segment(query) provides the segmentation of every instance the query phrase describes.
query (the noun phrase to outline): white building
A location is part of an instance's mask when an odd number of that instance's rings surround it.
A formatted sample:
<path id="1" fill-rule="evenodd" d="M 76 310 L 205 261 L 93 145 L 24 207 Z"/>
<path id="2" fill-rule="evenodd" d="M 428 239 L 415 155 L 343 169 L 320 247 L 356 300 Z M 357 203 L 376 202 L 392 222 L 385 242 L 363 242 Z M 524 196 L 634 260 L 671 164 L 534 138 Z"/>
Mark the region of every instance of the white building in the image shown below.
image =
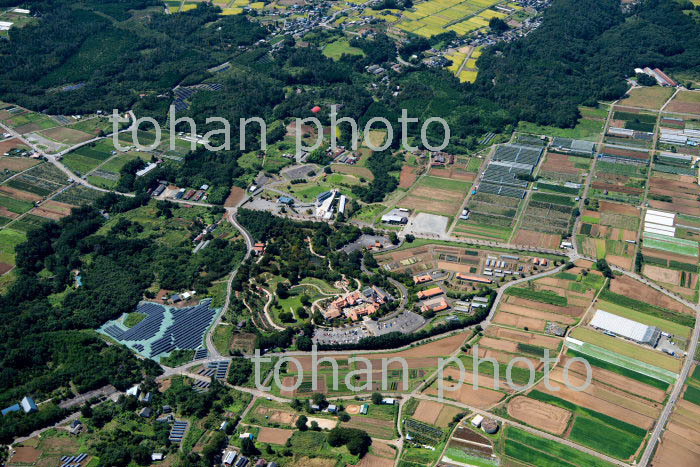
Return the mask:
<path id="1" fill-rule="evenodd" d="M 645 325 L 636 321 L 598 309 L 590 324 L 591 326 L 616 335 L 641 343 L 656 346 L 661 335 L 661 331 L 656 327 Z"/>

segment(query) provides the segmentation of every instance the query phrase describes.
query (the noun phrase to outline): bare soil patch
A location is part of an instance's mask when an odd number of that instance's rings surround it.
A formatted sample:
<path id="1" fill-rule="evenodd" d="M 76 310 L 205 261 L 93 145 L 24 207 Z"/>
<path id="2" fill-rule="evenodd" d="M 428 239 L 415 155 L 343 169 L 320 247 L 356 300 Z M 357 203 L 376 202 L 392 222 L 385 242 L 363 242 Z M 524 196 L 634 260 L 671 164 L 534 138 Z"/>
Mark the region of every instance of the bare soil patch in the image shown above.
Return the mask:
<path id="1" fill-rule="evenodd" d="M 239 187 L 235 186 L 231 188 L 231 191 L 224 204 L 225 207 L 233 207 L 237 205 L 242 201 L 246 194 L 244 189 Z"/>
<path id="2" fill-rule="evenodd" d="M 28 148 L 20 139 L 16 138 L 11 138 L 0 142 L 0 155 L 4 154 L 15 148 Z M 11 158 L 14 159 L 21 159 L 19 158 Z"/>
<path id="3" fill-rule="evenodd" d="M 353 415 L 359 414 L 360 412 L 361 407 L 358 405 L 350 405 L 346 407 L 345 410 L 348 414 Z"/>
<path id="4" fill-rule="evenodd" d="M 526 344 L 535 345 L 551 349 L 557 349 L 560 343 L 560 339 L 553 337 L 508 329 L 497 327 L 489 328 L 486 335 L 493 335 L 505 339 Z M 489 334 L 490 330 L 493 334 Z M 491 329 L 495 329 L 492 332 Z"/>
<path id="5" fill-rule="evenodd" d="M 0 275 L 6 274 L 8 272 L 13 269 L 14 266 L 10 264 L 6 263 L 0 263 Z"/>
<path id="6" fill-rule="evenodd" d="M 42 453 L 43 452 L 33 447 L 24 446 L 14 448 L 15 453 L 12 457 L 10 462 L 11 464 L 20 463 L 33 464 L 38 460 Z"/>
<path id="7" fill-rule="evenodd" d="M 510 303 L 530 308 L 538 309 L 544 311 L 549 311 L 554 313 L 563 314 L 568 316 L 579 317 L 585 309 L 573 306 L 561 307 L 554 305 L 529 300 L 519 297 L 509 296 L 507 302 Z"/>
<path id="8" fill-rule="evenodd" d="M 93 135 L 74 129 L 61 127 L 51 128 L 40 133 L 44 136 L 50 139 L 61 143 L 74 145 L 83 142 L 87 141 L 93 138 Z"/>
<path id="9" fill-rule="evenodd" d="M 400 179 L 399 188 L 410 188 L 416 181 L 418 177 L 417 168 L 415 167 L 404 165 L 402 168 L 400 175 Z"/>
<path id="10" fill-rule="evenodd" d="M 633 259 L 628 257 L 613 255 L 607 255 L 606 260 L 611 264 L 619 267 L 625 269 L 630 270 L 632 267 Z"/>
<path id="11" fill-rule="evenodd" d="M 666 391 L 640 382 L 638 381 L 592 365 L 592 378 L 595 380 L 654 401 L 660 403 L 664 401 L 666 396 Z M 576 361 L 569 366 L 570 374 L 586 375 L 586 371 L 585 366 L 580 361 Z M 565 355 L 561 357 L 561 362 L 562 368 L 570 359 Z"/>
<path id="12" fill-rule="evenodd" d="M 418 420 L 430 424 L 435 424 L 440 412 L 444 406 L 443 404 L 438 402 L 425 400 L 421 400 L 418 405 L 413 417 Z"/>
<path id="13" fill-rule="evenodd" d="M 517 245 L 523 245 L 540 248 L 554 249 L 558 248 L 561 240 L 561 235 L 549 234 L 524 229 L 520 229 L 517 233 L 512 242 Z"/>
<path id="14" fill-rule="evenodd" d="M 502 313 L 497 313 L 493 321 L 494 323 L 521 328 L 526 328 L 540 331 L 544 331 L 547 322 L 538 319 L 530 318 L 524 316 L 501 312 Z"/>
<path id="15" fill-rule="evenodd" d="M 606 201 L 600 201 L 600 212 L 609 212 L 626 215 L 638 217 L 639 213 L 639 209 L 631 205 L 615 203 Z"/>
<path id="16" fill-rule="evenodd" d="M 508 405 L 508 414 L 513 417 L 522 421 L 536 428 L 559 435 L 563 434 L 567 427 L 572 414 L 570 411 L 532 399 L 522 396 L 516 396 Z"/>
<path id="17" fill-rule="evenodd" d="M 680 281 L 680 271 L 672 270 L 653 265 L 645 264 L 643 270 L 644 275 L 652 280 L 659 282 L 667 283 L 675 285 L 679 285 Z"/>
<path id="18" fill-rule="evenodd" d="M 268 420 L 273 423 L 276 423 L 286 425 L 294 425 L 298 417 L 295 413 L 281 410 L 274 409 L 266 407 L 260 407 L 255 411 L 259 414 L 263 416 L 268 416 Z"/>
<path id="19" fill-rule="evenodd" d="M 26 170 L 39 164 L 40 161 L 30 158 L 18 157 L 0 156 L 0 170 L 10 170 L 16 172 L 20 172 Z"/>
<path id="20" fill-rule="evenodd" d="M 567 316 L 548 312 L 540 311 L 533 309 L 515 305 L 509 303 L 505 303 L 500 306 L 500 310 L 506 312 L 543 320 L 553 321 L 568 325 L 572 325 L 576 323 L 577 319 Z"/>
<path id="21" fill-rule="evenodd" d="M 382 457 L 372 454 L 366 454 L 359 463 L 352 467 L 393 467 L 394 463 L 393 459 Z"/>
<path id="22" fill-rule="evenodd" d="M 287 429 L 272 428 L 268 427 L 264 427 L 260 429 L 258 436 L 258 441 L 273 444 L 284 445 L 288 439 L 290 439 L 294 432 L 293 430 Z"/>
<path id="23" fill-rule="evenodd" d="M 633 279 L 626 276 L 620 276 L 611 282 L 610 290 L 615 293 L 626 296 L 633 297 L 637 300 L 657 306 L 684 313 L 694 314 L 693 311 L 671 298 L 657 291 L 650 287 L 638 282 Z"/>
<path id="24" fill-rule="evenodd" d="M 455 391 L 451 392 L 451 389 L 458 387 L 457 383 L 443 381 L 443 386 L 445 389 L 444 395 L 446 398 L 453 399 L 464 404 L 483 409 L 489 408 L 497 403 L 504 397 L 503 393 L 482 387 L 476 389 L 472 386 L 468 385 L 463 385 Z M 425 392 L 429 395 L 437 395 L 437 387 L 432 387 Z"/>
<path id="25" fill-rule="evenodd" d="M 18 200 L 29 201 L 34 202 L 42 199 L 42 197 L 36 194 L 20 190 L 4 185 L 0 186 L 0 194 L 8 196 Z"/>

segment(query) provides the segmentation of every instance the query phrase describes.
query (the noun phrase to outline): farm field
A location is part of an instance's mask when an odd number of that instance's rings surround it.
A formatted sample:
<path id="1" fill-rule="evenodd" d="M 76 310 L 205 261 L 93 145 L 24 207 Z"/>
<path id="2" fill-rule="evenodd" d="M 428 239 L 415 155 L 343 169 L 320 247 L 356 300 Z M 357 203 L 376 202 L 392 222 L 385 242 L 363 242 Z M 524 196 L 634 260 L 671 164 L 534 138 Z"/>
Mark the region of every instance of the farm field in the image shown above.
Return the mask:
<path id="1" fill-rule="evenodd" d="M 512 232 L 519 206 L 522 200 L 517 198 L 481 192 L 471 196 L 467 208 L 471 211 L 469 220 L 459 220 L 454 229 L 454 235 L 479 238 L 508 240 Z"/>
<path id="2" fill-rule="evenodd" d="M 446 31 L 454 31 L 460 36 L 488 26 L 489 20 L 494 17 L 503 18 L 507 16 L 505 13 L 488 8 L 499 3 L 499 0 L 427 0 L 416 4 L 412 11 L 404 11 L 402 19 L 396 26 L 400 29 L 425 37 L 431 37 Z"/>
<path id="3" fill-rule="evenodd" d="M 661 352 L 630 343 L 619 338 L 613 337 L 585 328 L 577 328 L 570 334 L 573 338 L 602 348 L 639 361 L 676 373 L 680 370 L 681 361 Z"/>
<path id="4" fill-rule="evenodd" d="M 653 460 L 654 465 L 665 467 L 675 466 L 690 467 L 696 465 L 700 448 L 700 442 L 698 442 L 697 433 L 700 427 L 697 421 L 700 414 L 700 399 L 696 396 L 700 395 L 700 371 L 696 364 L 691 371 L 682 398 L 675 407 Z"/>
<path id="5" fill-rule="evenodd" d="M 700 92 L 692 91 L 680 90 L 674 97 L 669 104 L 664 110 L 666 112 L 672 112 L 694 114 L 700 115 Z"/>
<path id="6" fill-rule="evenodd" d="M 579 156 L 564 154 L 548 151 L 542 164 L 539 174 L 543 179 L 561 183 L 569 182 L 576 183 L 581 183 L 583 180 L 583 174 L 589 171 L 591 164 L 591 159 Z"/>
<path id="7" fill-rule="evenodd" d="M 397 202 L 396 207 L 407 208 L 415 212 L 423 212 L 451 217 L 457 213 L 463 202 L 471 183 L 453 179 L 438 177 L 430 175 L 421 177 L 418 181 L 411 189 L 406 196 Z"/>
<path id="8" fill-rule="evenodd" d="M 629 92 L 629 96 L 623 99 L 618 104 L 622 106 L 637 107 L 652 110 L 659 110 L 663 105 L 673 94 L 673 88 L 657 86 L 650 87 L 642 87 L 633 89 Z"/>
<path id="9" fill-rule="evenodd" d="M 582 221 L 576 240 L 581 250 L 587 256 L 606 259 L 610 263 L 625 269 L 632 269 L 634 256 L 635 244 L 640 223 L 640 212 L 637 207 L 600 200 L 593 200 L 582 213 Z"/>
<path id="10" fill-rule="evenodd" d="M 595 457 L 572 448 L 560 443 L 541 438 L 515 427 L 508 427 L 506 431 L 505 455 L 520 462 L 543 467 L 575 466 L 600 467 L 610 467 L 613 465 Z"/>

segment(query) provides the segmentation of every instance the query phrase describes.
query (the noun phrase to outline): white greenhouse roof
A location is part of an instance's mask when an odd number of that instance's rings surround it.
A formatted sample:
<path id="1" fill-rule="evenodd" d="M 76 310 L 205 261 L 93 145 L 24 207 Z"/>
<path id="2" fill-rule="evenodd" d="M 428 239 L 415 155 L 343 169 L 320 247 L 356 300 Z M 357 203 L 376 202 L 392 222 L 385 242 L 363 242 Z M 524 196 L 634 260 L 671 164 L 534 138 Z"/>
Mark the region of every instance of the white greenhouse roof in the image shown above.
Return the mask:
<path id="1" fill-rule="evenodd" d="M 598 309 L 590 324 L 591 326 L 602 329 L 638 342 L 646 342 L 650 341 L 652 336 L 657 329 L 632 320 Z"/>

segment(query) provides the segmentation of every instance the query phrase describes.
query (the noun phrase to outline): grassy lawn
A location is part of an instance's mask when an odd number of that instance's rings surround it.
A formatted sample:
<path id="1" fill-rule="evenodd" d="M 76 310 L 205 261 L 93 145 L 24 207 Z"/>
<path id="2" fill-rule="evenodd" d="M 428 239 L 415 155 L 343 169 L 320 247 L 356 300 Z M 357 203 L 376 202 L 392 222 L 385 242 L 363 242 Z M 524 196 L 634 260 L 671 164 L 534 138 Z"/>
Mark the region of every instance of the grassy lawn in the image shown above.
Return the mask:
<path id="1" fill-rule="evenodd" d="M 527 133 L 539 135 L 545 135 L 593 141 L 597 140 L 603 129 L 603 122 L 601 121 L 582 118 L 575 127 L 571 129 L 565 128 L 559 128 L 551 126 L 545 126 L 539 125 L 529 122 L 521 121 L 518 126 L 517 131 Z"/>
<path id="2" fill-rule="evenodd" d="M 328 57 L 334 60 L 340 59 L 343 54 L 354 55 L 364 55 L 364 53 L 361 49 L 351 46 L 347 39 L 340 39 L 325 46 L 323 50 L 323 54 Z"/>
<path id="3" fill-rule="evenodd" d="M 619 105 L 624 106 L 637 107 L 655 110 L 660 109 L 666 101 L 670 98 L 674 91 L 674 88 L 666 87 L 654 86 L 652 87 L 642 87 L 631 90 L 628 97 L 619 102 Z"/>
<path id="4" fill-rule="evenodd" d="M 133 312 L 127 315 L 123 322 L 126 327 L 131 328 L 135 326 L 146 318 L 147 316 L 145 313 Z"/>
<path id="5" fill-rule="evenodd" d="M 464 192 L 471 186 L 471 183 L 462 181 L 431 176 L 426 176 L 421 178 L 417 186 L 422 186 L 432 188 Z"/>
<path id="6" fill-rule="evenodd" d="M 373 223 L 382 212 L 387 209 L 387 206 L 380 204 L 372 204 L 364 206 L 352 216 L 353 220 L 361 221 L 362 222 Z"/>
<path id="7" fill-rule="evenodd" d="M 212 340 L 217 351 L 223 355 L 229 355 L 230 343 L 231 338 L 234 327 L 229 325 L 220 325 L 215 328 L 212 338 Z"/>

